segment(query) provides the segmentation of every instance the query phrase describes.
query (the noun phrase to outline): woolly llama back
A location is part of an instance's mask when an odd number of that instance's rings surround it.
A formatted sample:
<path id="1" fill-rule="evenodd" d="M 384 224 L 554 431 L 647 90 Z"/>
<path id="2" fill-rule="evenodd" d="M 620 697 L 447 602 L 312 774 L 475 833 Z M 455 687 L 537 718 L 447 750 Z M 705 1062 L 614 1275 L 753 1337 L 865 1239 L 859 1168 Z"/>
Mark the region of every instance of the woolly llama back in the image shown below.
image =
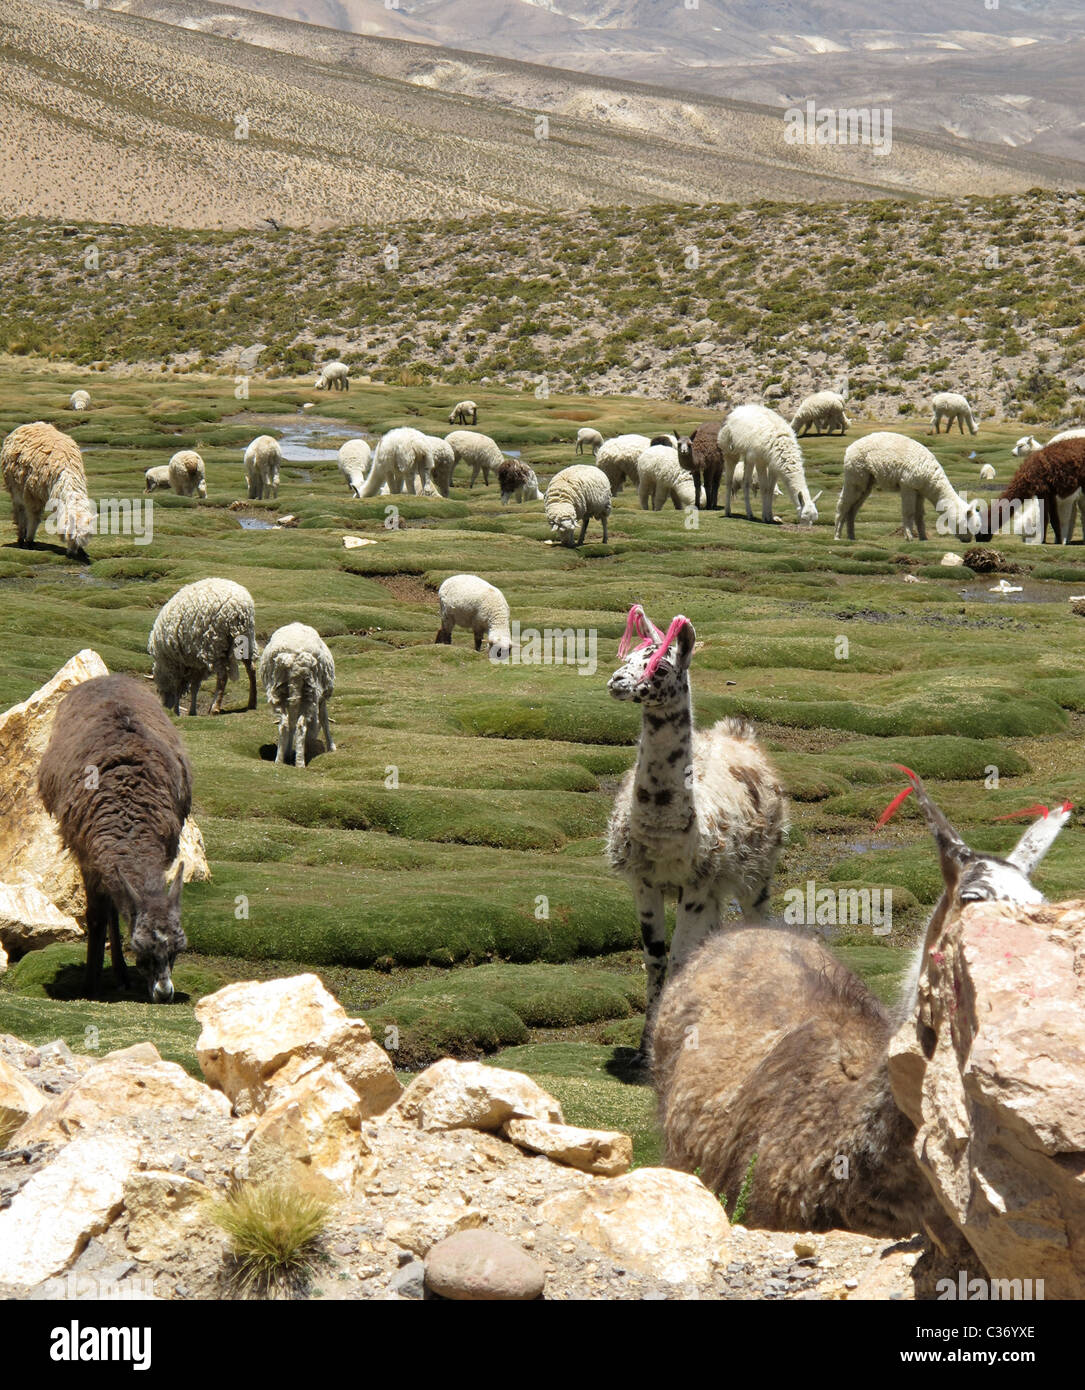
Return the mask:
<path id="1" fill-rule="evenodd" d="M 82 456 L 75 440 L 42 421 L 18 427 L 6 437 L 0 450 L 0 465 L 5 485 L 12 498 L 13 515 L 19 547 L 32 546 L 43 515 L 47 512 L 53 514 L 47 529 L 55 522 L 58 534 L 63 538 L 68 556 L 84 554 L 87 540 L 96 531 L 97 517 L 88 495 Z"/>

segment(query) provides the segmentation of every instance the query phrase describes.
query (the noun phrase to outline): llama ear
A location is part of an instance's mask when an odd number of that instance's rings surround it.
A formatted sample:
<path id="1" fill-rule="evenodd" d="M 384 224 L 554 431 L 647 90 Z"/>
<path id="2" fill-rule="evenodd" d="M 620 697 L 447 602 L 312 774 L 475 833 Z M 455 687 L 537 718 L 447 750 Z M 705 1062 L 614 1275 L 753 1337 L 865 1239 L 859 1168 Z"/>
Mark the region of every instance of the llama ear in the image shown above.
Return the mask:
<path id="1" fill-rule="evenodd" d="M 1072 809 L 1071 803 L 1067 802 L 1058 811 L 1046 813 L 1027 829 L 1007 858 L 1007 862 L 1018 868 L 1028 876 L 1034 871 L 1070 817 Z"/>
<path id="2" fill-rule="evenodd" d="M 130 906 L 132 919 L 134 919 L 138 909 L 138 905 L 140 900 L 138 895 L 128 879 L 123 872 L 119 872 L 119 879 L 120 885 L 127 899 Z"/>
<path id="3" fill-rule="evenodd" d="M 959 877 L 962 865 L 975 856 L 941 810 L 930 797 L 918 776 L 908 768 L 902 767 L 912 781 L 915 797 L 934 838 L 940 859 L 943 877 L 947 890 L 952 892 Z"/>
<path id="4" fill-rule="evenodd" d="M 168 901 L 171 906 L 179 905 L 183 886 L 184 872 L 183 865 L 180 865 L 173 881 L 169 888 L 168 897 Z"/>
<path id="5" fill-rule="evenodd" d="M 688 669 L 691 661 L 696 639 L 695 629 L 688 619 L 683 618 L 676 634 L 677 650 L 677 670 L 684 671 Z"/>

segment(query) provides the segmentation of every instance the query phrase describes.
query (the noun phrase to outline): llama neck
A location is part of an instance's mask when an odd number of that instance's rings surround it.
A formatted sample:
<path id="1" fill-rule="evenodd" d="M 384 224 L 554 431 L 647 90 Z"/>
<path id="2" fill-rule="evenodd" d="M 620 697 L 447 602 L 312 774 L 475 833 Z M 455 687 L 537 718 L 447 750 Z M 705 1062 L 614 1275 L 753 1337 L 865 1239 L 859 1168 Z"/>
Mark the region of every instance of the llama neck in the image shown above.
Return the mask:
<path id="1" fill-rule="evenodd" d="M 846 1227 L 859 1232 L 908 1234 L 921 1228 L 923 1217 L 936 1200 L 914 1156 L 915 1127 L 894 1102 L 886 1056 L 871 1073 L 854 1115 L 843 1117 L 848 1127 L 839 1150 L 849 1162 L 849 1181 L 832 1180 Z"/>
<path id="2" fill-rule="evenodd" d="M 955 520 L 965 509 L 962 500 L 943 471 L 940 477 L 936 476 L 920 489 L 927 500 L 937 507 L 941 506 L 944 512 Z"/>
<path id="3" fill-rule="evenodd" d="M 632 822 L 637 828 L 645 827 L 655 834 L 687 830 L 694 819 L 695 809 L 692 779 L 692 709 L 687 678 L 681 691 L 670 704 L 643 708 L 642 729 L 633 786 Z"/>

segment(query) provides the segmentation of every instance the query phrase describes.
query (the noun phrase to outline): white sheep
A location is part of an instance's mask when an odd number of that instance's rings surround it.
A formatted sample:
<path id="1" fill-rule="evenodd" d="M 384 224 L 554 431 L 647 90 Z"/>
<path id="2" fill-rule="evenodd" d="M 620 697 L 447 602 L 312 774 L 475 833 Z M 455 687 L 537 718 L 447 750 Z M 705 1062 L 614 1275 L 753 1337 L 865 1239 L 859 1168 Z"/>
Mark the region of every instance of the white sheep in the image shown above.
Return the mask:
<path id="1" fill-rule="evenodd" d="M 359 495 L 364 498 L 376 497 L 386 485 L 391 493 L 434 492 L 431 480 L 432 441 L 436 442 L 436 437 L 427 436 L 413 427 L 399 427 L 387 432 L 378 443 L 365 482 Z"/>
<path id="2" fill-rule="evenodd" d="M 590 427 L 579 428 L 577 435 L 575 452 L 579 455 L 583 454 L 586 449 L 595 454 L 604 442 L 603 436 L 600 431 Z"/>
<path id="3" fill-rule="evenodd" d="M 441 624 L 434 642 L 440 644 L 451 644 L 453 627 L 458 626 L 471 630 L 474 636 L 475 650 L 479 652 L 484 637 L 488 641 L 490 660 L 508 661 L 512 647 L 509 604 L 499 589 L 476 575 L 460 574 L 446 579 L 438 590 Z"/>
<path id="4" fill-rule="evenodd" d="M 319 390 L 332 388 L 349 391 L 349 366 L 343 362 L 335 360 L 322 366 L 315 381 L 315 389 Z"/>
<path id="5" fill-rule="evenodd" d="M 936 434 L 940 433 L 940 423 L 944 418 L 947 422 L 947 434 L 951 430 L 953 422 L 957 422 L 960 433 L 964 433 L 966 423 L 972 435 L 978 432 L 978 427 L 969 403 L 962 394 L 950 392 L 942 392 L 934 395 L 932 399 L 932 410 L 931 427 Z"/>
<path id="6" fill-rule="evenodd" d="M 338 451 L 338 469 L 346 481 L 351 494 L 356 497 L 360 497 L 372 456 L 372 449 L 365 440 L 352 439 L 345 442 Z"/>
<path id="7" fill-rule="evenodd" d="M 734 488 L 744 487 L 745 479 L 745 464 L 740 461 L 735 467 L 732 480 Z M 751 492 L 760 493 L 760 483 L 756 468 L 751 473 Z M 773 497 L 783 496 L 778 484 L 774 484 Z"/>
<path id="8" fill-rule="evenodd" d="M 680 465 L 677 451 L 668 445 L 652 445 L 641 454 L 638 461 L 638 498 L 642 509 L 660 511 L 670 499 L 677 510 L 681 510 L 695 506 L 696 495 L 692 474 Z"/>
<path id="9" fill-rule="evenodd" d="M 978 501 L 966 502 L 954 489 L 937 458 L 922 444 L 905 435 L 882 431 L 867 435 L 853 443 L 844 453 L 843 484 L 836 511 L 835 539 L 839 539 L 846 525 L 848 539 L 854 539 L 854 524 L 860 507 L 875 488 L 900 492 L 903 530 L 906 538 L 925 540 L 924 501 L 930 500 L 947 519 L 951 530 L 962 538 L 976 537 L 984 531 L 982 513 Z"/>
<path id="10" fill-rule="evenodd" d="M 480 472 L 483 476 L 484 484 L 488 486 L 491 468 L 496 471 L 504 457 L 499 447 L 493 439 L 488 436 L 475 432 L 462 430 L 452 432 L 445 437 L 445 441 L 453 450 L 455 465 L 462 461 L 470 464 L 472 471 L 469 487 L 473 487 Z"/>
<path id="11" fill-rule="evenodd" d="M 315 628 L 301 623 L 292 623 L 277 629 L 271 636 L 260 657 L 259 676 L 268 700 L 278 719 L 278 736 L 275 763 L 284 763 L 288 747 L 294 747 L 296 767 L 303 768 L 315 749 L 315 738 L 318 726 L 323 730 L 327 752 L 335 752 L 335 744 L 330 733 L 327 702 L 334 692 L 335 671 L 333 656 Z"/>
<path id="12" fill-rule="evenodd" d="M 725 512 L 730 516 L 734 471 L 740 459 L 745 465 L 743 485 L 747 519 L 753 520 L 750 493 L 752 469 L 756 469 L 760 488 L 763 521 L 773 522 L 772 500 L 775 484 L 779 483 L 795 506 L 800 524 L 813 524 L 817 519 L 816 498 L 811 496 L 806 482 L 801 449 L 796 436 L 787 421 L 771 409 L 748 403 L 731 411 L 718 432 L 717 441 L 723 458 L 725 481 Z"/>
<path id="13" fill-rule="evenodd" d="M 803 398 L 790 423 L 797 436 L 805 435 L 812 427 L 816 434 L 839 432 L 842 436 L 852 421 L 846 416 L 844 396 L 831 391 L 820 391 Z"/>
<path id="14" fill-rule="evenodd" d="M 1079 513 L 1081 518 L 1083 537 L 1085 537 L 1085 494 L 1079 489 L 1067 496 L 1056 499 L 1061 533 L 1065 544 L 1071 541 Z M 1037 499 L 1030 499 L 1024 506 L 1020 515 L 1020 522 L 1016 533 L 1031 535 L 1038 533 L 1040 509 Z M 1032 436 L 1022 436 L 1011 451 L 1015 457 L 1026 458 L 1044 446 Z M 1047 443 L 1055 443 L 1063 440 L 1085 436 L 1085 428 L 1076 427 L 1054 434 Z"/>
<path id="15" fill-rule="evenodd" d="M 154 681 L 164 706 L 175 714 L 180 714 L 180 703 L 187 690 L 190 694 L 189 715 L 195 715 L 199 685 L 213 672 L 218 682 L 209 713 L 219 715 L 228 679 L 237 679 L 239 659 L 245 665 L 250 682 L 248 709 L 256 709 L 256 675 L 253 662 L 256 653 L 255 608 L 251 595 L 243 586 L 222 578 L 208 578 L 184 586 L 162 607 L 151 630 L 148 645 Z"/>
<path id="16" fill-rule="evenodd" d="M 450 424 L 476 425 L 478 410 L 476 403 L 470 400 L 459 401 L 455 406 L 447 419 Z"/>
<path id="17" fill-rule="evenodd" d="M 498 483 L 501 490 L 501 501 L 504 506 L 514 499 L 519 502 L 543 500 L 534 471 L 521 458 L 505 458 L 499 466 L 497 472 Z"/>
<path id="18" fill-rule="evenodd" d="M 193 450 L 181 450 L 174 454 L 167 465 L 172 489 L 177 495 L 188 496 L 196 495 L 201 498 L 207 497 L 205 463 L 199 453 Z"/>
<path id="19" fill-rule="evenodd" d="M 634 486 L 638 483 L 637 464 L 641 454 L 651 445 L 651 439 L 639 434 L 628 434 L 613 437 L 598 448 L 595 454 L 595 464 L 607 476 L 613 496 L 619 493 L 628 479 Z"/>
<path id="20" fill-rule="evenodd" d="M 282 452 L 278 441 L 270 435 L 261 435 L 252 441 L 245 451 L 244 460 L 249 499 L 258 500 L 266 496 L 277 498 L 282 460 Z"/>
<path id="21" fill-rule="evenodd" d="M 563 545 L 583 545 L 590 518 L 602 521 L 604 545 L 607 541 L 607 520 L 611 512 L 612 502 L 610 485 L 606 474 L 595 465 L 570 465 L 553 476 L 544 496 L 544 508 L 548 524 L 558 535 Z M 582 522 L 579 540 L 573 540 L 577 520 Z"/>
<path id="22" fill-rule="evenodd" d="M 985 463 L 980 470 L 979 476 L 982 481 L 993 481 L 996 477 L 996 470 L 991 464 Z"/>
<path id="23" fill-rule="evenodd" d="M 440 437 L 426 435 L 430 460 L 430 474 L 433 485 L 438 494 L 446 498 L 449 497 L 452 474 L 456 461 L 454 452 L 450 445 Z"/>
<path id="24" fill-rule="evenodd" d="M 47 530 L 51 530 L 55 521 L 56 533 L 64 539 L 68 556 L 85 554 L 85 544 L 97 528 L 97 514 L 87 492 L 86 478 L 80 450 L 75 440 L 42 421 L 18 427 L 7 436 L 0 451 L 0 466 L 6 487 L 11 495 L 18 545 L 25 548 L 32 545 L 43 514 L 51 513 Z"/>
<path id="25" fill-rule="evenodd" d="M 169 464 L 149 467 L 145 472 L 145 493 L 149 494 L 157 490 L 172 490 Z"/>
<path id="26" fill-rule="evenodd" d="M 88 410 L 90 405 L 90 395 L 86 390 L 80 389 L 72 393 L 69 400 L 69 406 L 74 411 L 80 412 Z"/>

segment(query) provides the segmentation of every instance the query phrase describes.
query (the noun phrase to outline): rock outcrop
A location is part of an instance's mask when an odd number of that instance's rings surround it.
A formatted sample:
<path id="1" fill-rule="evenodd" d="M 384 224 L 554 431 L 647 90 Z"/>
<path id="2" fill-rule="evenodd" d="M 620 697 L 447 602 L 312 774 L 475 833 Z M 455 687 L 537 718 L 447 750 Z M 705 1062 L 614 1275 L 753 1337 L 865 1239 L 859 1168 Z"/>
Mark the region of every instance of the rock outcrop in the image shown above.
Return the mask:
<path id="1" fill-rule="evenodd" d="M 904 1025 L 892 1043 L 889 1072 L 897 1102 L 917 1126 L 916 1153 L 946 1214 L 992 1280 L 1043 1280 L 1043 1297 L 1069 1299 L 1085 1295 L 1085 901 L 1029 907 L 990 902 L 969 906 L 945 927 L 920 980 L 919 1021 Z"/>
<path id="2" fill-rule="evenodd" d="M 564 1123 L 560 1103 L 523 1074 L 476 1063 L 464 1063 L 446 1058 L 430 1066 L 413 1080 L 404 1092 L 396 1107 L 399 1116 L 425 1130 L 469 1128 L 498 1131 L 509 1120 L 528 1119 L 559 1125 Z"/>

